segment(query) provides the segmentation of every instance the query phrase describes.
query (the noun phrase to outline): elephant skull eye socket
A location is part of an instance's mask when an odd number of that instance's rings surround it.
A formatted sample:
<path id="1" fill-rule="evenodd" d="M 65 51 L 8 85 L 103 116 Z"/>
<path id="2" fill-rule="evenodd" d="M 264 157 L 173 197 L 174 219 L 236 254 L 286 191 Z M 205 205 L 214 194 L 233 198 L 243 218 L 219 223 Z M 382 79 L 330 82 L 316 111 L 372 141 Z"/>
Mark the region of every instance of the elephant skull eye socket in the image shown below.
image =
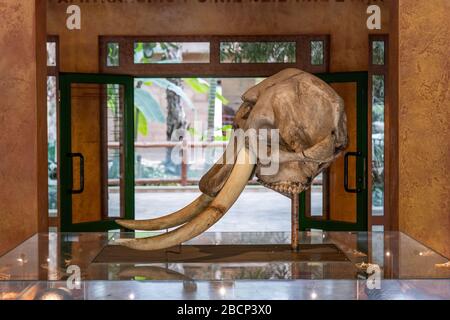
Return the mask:
<path id="1" fill-rule="evenodd" d="M 248 119 L 248 117 L 255 103 L 249 101 L 245 101 L 240 105 L 242 106 L 238 109 L 236 117 L 237 117 L 244 120 Z"/>

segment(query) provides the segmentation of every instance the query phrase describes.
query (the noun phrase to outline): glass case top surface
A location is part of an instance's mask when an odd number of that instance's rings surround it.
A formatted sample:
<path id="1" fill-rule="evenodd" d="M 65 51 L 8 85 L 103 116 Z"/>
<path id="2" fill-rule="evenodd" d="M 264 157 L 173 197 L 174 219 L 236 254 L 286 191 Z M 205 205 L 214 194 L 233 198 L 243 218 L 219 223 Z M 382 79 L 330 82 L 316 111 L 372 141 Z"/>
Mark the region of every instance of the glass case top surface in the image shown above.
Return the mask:
<path id="1" fill-rule="evenodd" d="M 396 232 L 333 232 L 311 231 L 299 233 L 300 253 L 306 253 L 298 259 L 290 259 L 288 254 L 279 259 L 269 259 L 270 249 L 267 260 L 252 252 L 254 259 L 234 259 L 233 255 L 216 259 L 205 258 L 185 261 L 173 258 L 188 246 L 199 248 L 206 246 L 248 248 L 266 248 L 290 245 L 290 233 L 284 232 L 245 233 L 205 233 L 179 247 L 166 250 L 167 258 L 155 262 L 141 261 L 139 257 L 150 257 L 153 253 L 149 251 L 142 253 L 133 261 L 128 257 L 104 257 L 106 249 L 114 249 L 116 239 L 152 236 L 152 233 L 121 233 L 117 232 L 101 233 L 45 233 L 35 235 L 0 258 L 0 281 L 65 281 L 77 270 L 82 280 L 97 281 L 126 281 L 133 280 L 176 281 L 293 280 L 352 280 L 365 279 L 374 272 L 382 279 L 404 280 L 437 279 L 450 279 L 450 267 L 447 259 L 404 234 Z M 321 254 L 306 254 L 310 248 L 324 248 Z M 337 248 L 339 254 L 335 255 L 325 252 L 331 248 Z"/>

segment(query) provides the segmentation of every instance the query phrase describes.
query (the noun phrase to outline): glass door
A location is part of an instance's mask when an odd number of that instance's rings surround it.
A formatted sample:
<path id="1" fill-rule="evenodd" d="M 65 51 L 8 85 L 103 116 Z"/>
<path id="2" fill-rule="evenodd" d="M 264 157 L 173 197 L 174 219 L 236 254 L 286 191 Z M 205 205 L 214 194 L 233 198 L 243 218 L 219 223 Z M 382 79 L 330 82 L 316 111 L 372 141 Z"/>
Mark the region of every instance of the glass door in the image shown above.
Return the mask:
<path id="1" fill-rule="evenodd" d="M 120 218 L 134 219 L 134 112 L 133 77 L 92 74 L 60 74 L 61 105 L 59 126 L 60 136 L 60 151 L 61 167 L 60 171 L 61 219 L 61 232 L 80 231 L 103 231 L 120 228 L 113 220 Z"/>
<path id="2" fill-rule="evenodd" d="M 344 99 L 347 121 L 349 144 L 344 154 L 335 161 L 330 167 L 314 180 L 310 189 L 302 193 L 300 199 L 300 230 L 315 229 L 327 231 L 367 231 L 367 162 L 367 89 L 368 77 L 367 72 L 348 72 L 340 73 L 316 74 L 328 83 Z"/>

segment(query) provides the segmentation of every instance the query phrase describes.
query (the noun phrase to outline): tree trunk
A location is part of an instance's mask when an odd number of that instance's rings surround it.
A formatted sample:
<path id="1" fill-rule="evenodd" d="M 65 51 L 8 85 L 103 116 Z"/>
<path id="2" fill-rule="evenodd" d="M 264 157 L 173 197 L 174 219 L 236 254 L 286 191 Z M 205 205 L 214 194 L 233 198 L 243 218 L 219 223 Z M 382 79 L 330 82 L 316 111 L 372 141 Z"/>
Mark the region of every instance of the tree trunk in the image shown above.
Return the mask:
<path id="1" fill-rule="evenodd" d="M 214 141 L 214 134 L 215 128 L 214 128 L 215 106 L 216 95 L 217 85 L 217 79 L 215 78 L 211 78 L 209 82 L 210 87 L 209 91 L 208 102 L 208 121 L 207 126 L 208 124 L 207 133 L 208 137 L 207 138 L 208 141 Z"/>
<path id="2" fill-rule="evenodd" d="M 185 112 L 181 104 L 180 97 L 173 91 L 166 89 L 167 111 L 167 118 L 166 123 L 167 127 L 166 134 L 167 141 L 178 141 L 182 140 L 185 134 L 187 125 Z M 173 164 L 171 158 L 172 148 L 167 148 L 166 155 L 166 171 L 176 174 L 180 174 L 180 166 Z M 182 84 L 182 80 L 178 78 L 168 78 L 167 80 L 180 87 L 181 88 Z"/>

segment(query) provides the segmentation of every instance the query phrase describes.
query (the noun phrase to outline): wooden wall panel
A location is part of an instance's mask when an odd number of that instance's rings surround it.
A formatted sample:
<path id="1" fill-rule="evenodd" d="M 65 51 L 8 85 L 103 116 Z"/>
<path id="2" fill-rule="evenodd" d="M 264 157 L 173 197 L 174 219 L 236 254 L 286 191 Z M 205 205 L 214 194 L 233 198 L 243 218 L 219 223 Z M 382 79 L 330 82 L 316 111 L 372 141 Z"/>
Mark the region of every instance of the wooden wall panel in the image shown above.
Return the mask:
<path id="1" fill-rule="evenodd" d="M 356 222 L 357 214 L 356 204 L 357 194 L 346 192 L 343 185 L 344 177 L 344 155 L 337 158 L 329 168 L 329 185 L 330 211 L 329 216 L 331 220 L 350 222 Z M 356 83 L 336 83 L 331 85 L 336 92 L 344 99 L 349 141 L 347 151 L 357 151 L 357 130 L 356 95 Z M 356 188 L 356 161 L 354 157 L 349 158 L 348 174 L 349 188 Z"/>
<path id="2" fill-rule="evenodd" d="M 85 189 L 83 193 L 72 195 L 72 211 L 73 223 L 97 221 L 101 219 L 102 209 L 102 190 L 101 143 L 102 143 L 100 126 L 101 120 L 101 96 L 102 90 L 101 85 L 91 84 L 72 84 L 71 111 L 72 116 L 71 131 L 72 153 L 82 153 L 84 157 L 85 167 L 84 171 Z M 78 159 L 73 159 L 73 178 L 74 184 L 73 188 L 78 188 L 79 184 L 80 168 Z"/>

